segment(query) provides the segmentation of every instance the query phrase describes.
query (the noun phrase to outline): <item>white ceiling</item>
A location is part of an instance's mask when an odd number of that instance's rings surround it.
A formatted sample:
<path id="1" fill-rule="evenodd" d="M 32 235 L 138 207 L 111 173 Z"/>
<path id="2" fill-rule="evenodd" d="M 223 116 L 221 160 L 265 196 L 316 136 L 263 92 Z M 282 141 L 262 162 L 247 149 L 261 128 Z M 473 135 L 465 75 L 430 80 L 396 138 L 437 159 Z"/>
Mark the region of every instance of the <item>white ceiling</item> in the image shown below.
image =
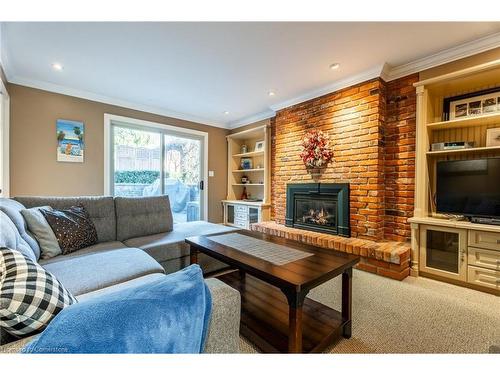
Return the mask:
<path id="1" fill-rule="evenodd" d="M 500 46 L 500 22 L 470 23 L 355 23 L 349 22 L 309 23 L 21 23 L 3 23 L 2 60 L 7 78 L 11 82 L 223 127 L 233 127 L 272 115 L 274 110 L 325 93 L 354 82 L 385 74 L 388 79 L 469 54 Z M 58 73 L 51 68 L 53 62 L 60 62 L 65 68 Z M 330 70 L 329 65 L 334 62 L 342 64 L 338 70 Z M 270 89 L 277 91 L 274 97 L 267 96 Z M 446 49 L 444 54 L 434 55 Z"/>

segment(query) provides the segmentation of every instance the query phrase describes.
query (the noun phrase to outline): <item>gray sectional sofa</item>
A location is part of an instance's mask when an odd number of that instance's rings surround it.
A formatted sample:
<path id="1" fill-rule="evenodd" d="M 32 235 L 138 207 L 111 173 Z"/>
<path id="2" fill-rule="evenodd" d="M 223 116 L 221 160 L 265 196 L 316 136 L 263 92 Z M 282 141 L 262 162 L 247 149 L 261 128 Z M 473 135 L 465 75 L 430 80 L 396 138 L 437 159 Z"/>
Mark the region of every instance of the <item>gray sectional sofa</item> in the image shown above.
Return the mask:
<path id="1" fill-rule="evenodd" d="M 151 198 L 75 197 L 19 197 L 12 199 L 0 198 L 0 245 L 16 249 L 29 256 L 47 270 L 56 276 L 59 281 L 80 300 L 86 299 L 159 278 L 165 273 L 171 273 L 189 265 L 189 247 L 184 241 L 187 236 L 228 232 L 234 229 L 220 225 L 201 221 L 173 224 L 168 196 Z M 83 204 L 97 230 L 98 243 L 67 255 L 61 255 L 47 259 L 40 259 L 40 249 L 37 242 L 28 231 L 20 210 L 26 208 L 49 206 L 56 209 L 64 209 L 77 204 Z M 212 314 L 205 352 L 210 353 L 228 353 L 239 351 L 239 339 L 240 296 L 237 291 L 216 279 L 205 280 L 212 294 Z M 20 342 L 0 330 L 0 352 L 12 350 L 8 348 L 20 348 L 26 341 Z M 227 266 L 211 258 L 201 255 L 198 260 L 205 274 Z"/>

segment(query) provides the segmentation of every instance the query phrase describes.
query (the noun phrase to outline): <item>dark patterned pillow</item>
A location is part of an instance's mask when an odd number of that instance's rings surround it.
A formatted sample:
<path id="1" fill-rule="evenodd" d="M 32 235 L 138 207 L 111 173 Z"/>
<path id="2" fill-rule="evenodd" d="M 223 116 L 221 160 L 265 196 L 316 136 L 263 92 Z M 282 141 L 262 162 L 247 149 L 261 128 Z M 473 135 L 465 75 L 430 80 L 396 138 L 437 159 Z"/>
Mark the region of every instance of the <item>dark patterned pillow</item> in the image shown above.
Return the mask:
<path id="1" fill-rule="evenodd" d="M 18 251 L 7 248 L 0 248 L 0 326 L 12 335 L 19 337 L 30 335 L 42 331 L 53 318 L 65 307 L 77 302 L 71 293 L 50 273 Z"/>
<path id="2" fill-rule="evenodd" d="M 82 248 L 90 246 L 97 243 L 97 234 L 96 229 L 88 214 L 83 206 L 73 206 L 65 210 L 50 210 L 40 209 L 53 231 L 57 239 L 63 255 L 73 252 Z"/>

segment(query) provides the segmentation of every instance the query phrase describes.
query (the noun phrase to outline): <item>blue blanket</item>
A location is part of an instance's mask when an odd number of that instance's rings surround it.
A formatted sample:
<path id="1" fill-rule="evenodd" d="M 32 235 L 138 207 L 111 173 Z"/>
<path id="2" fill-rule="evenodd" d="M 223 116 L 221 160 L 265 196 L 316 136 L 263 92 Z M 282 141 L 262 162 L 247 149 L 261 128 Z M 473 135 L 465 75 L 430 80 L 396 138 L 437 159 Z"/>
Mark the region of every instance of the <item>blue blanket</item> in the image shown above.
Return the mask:
<path id="1" fill-rule="evenodd" d="M 200 266 L 193 265 L 178 272 L 165 276 L 161 279 L 89 299 L 72 305 L 61 311 L 38 337 L 22 350 L 26 353 L 199 353 L 203 351 L 211 313 L 211 295 L 204 281 Z"/>

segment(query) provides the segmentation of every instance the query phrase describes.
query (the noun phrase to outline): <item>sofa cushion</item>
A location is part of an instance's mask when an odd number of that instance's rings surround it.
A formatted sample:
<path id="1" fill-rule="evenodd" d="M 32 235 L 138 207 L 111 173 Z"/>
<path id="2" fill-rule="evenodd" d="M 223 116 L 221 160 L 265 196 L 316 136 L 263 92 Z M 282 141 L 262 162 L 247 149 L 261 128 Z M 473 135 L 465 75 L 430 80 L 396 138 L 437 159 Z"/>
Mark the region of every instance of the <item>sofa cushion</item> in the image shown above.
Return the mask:
<path id="1" fill-rule="evenodd" d="M 37 258 L 31 247 L 28 244 L 20 235 L 15 225 L 7 215 L 2 211 L 0 211 L 0 247 L 4 247 L 9 248 L 20 251 L 24 255 L 30 259 L 36 262 Z"/>
<path id="2" fill-rule="evenodd" d="M 67 255 L 60 255 L 56 257 L 47 259 L 40 259 L 39 262 L 42 265 L 66 260 L 72 258 L 83 256 L 90 254 L 97 253 L 105 251 L 121 249 L 129 249 L 126 245 L 121 242 L 117 241 L 112 241 L 108 242 L 103 242 L 81 249 L 71 253 Z"/>
<path id="3" fill-rule="evenodd" d="M 55 235 L 63 253 L 65 255 L 86 247 L 91 246 L 97 243 L 97 233 L 94 225 L 83 206 L 73 206 L 66 210 L 40 209 L 43 215 L 49 224 Z"/>
<path id="4" fill-rule="evenodd" d="M 16 250 L 1 248 L 0 253 L 0 326 L 9 333 L 18 337 L 26 336 L 43 330 L 54 317 L 65 307 L 77 302 L 71 293 L 52 275 L 35 262 L 31 260 Z"/>
<path id="5" fill-rule="evenodd" d="M 66 288 L 76 296 L 113 285 L 152 273 L 164 273 L 163 268 L 152 258 L 140 249 L 127 248 L 123 249 L 97 252 L 75 257 L 68 257 L 59 261 L 43 264 L 43 267 L 57 277 Z"/>
<path id="6" fill-rule="evenodd" d="M 51 227 L 40 210 L 42 209 L 51 210 L 50 206 L 44 206 L 38 207 L 20 210 L 31 233 L 36 239 L 40 247 L 41 254 L 39 258 L 44 259 L 51 258 L 61 254 L 62 252 L 57 239 Z"/>
<path id="7" fill-rule="evenodd" d="M 141 197 L 137 198 L 117 197 L 115 199 L 117 226 L 117 241 L 123 241 L 132 238 L 142 236 L 146 236 L 158 233 L 172 231 L 173 225 L 173 219 L 168 196 L 160 196 L 156 197 Z"/>
<path id="8" fill-rule="evenodd" d="M 28 208 L 40 206 L 50 206 L 55 209 L 67 209 L 72 206 L 80 204 L 85 208 L 96 228 L 99 242 L 116 241 L 116 222 L 115 207 L 113 197 L 95 196 L 83 196 L 81 197 L 19 197 L 13 198 Z"/>
<path id="9" fill-rule="evenodd" d="M 27 227 L 24 219 L 20 211 L 27 208 L 22 204 L 12 199 L 6 198 L 0 198 L 0 211 L 4 212 L 10 219 L 14 225 L 15 225 L 20 236 L 31 249 L 34 254 L 37 260 L 40 256 L 40 250 L 39 246 L 37 242 L 31 234 L 27 232 Z"/>
<path id="10" fill-rule="evenodd" d="M 129 288 L 134 287 L 163 279 L 164 275 L 163 273 L 154 273 L 132 279 L 128 281 L 121 283 L 112 285 L 108 287 L 93 291 L 88 293 L 82 294 L 78 296 L 78 301 L 81 302 L 91 299 L 98 296 L 103 296 Z"/>
<path id="11" fill-rule="evenodd" d="M 192 221 L 194 222 L 178 223 L 173 225 L 173 231 L 134 238 L 124 241 L 127 246 L 141 248 L 158 261 L 161 262 L 189 255 L 189 246 L 185 242 L 185 238 L 192 236 L 213 234 L 220 233 L 224 233 L 236 230 L 236 228 L 229 227 L 204 221 Z"/>

